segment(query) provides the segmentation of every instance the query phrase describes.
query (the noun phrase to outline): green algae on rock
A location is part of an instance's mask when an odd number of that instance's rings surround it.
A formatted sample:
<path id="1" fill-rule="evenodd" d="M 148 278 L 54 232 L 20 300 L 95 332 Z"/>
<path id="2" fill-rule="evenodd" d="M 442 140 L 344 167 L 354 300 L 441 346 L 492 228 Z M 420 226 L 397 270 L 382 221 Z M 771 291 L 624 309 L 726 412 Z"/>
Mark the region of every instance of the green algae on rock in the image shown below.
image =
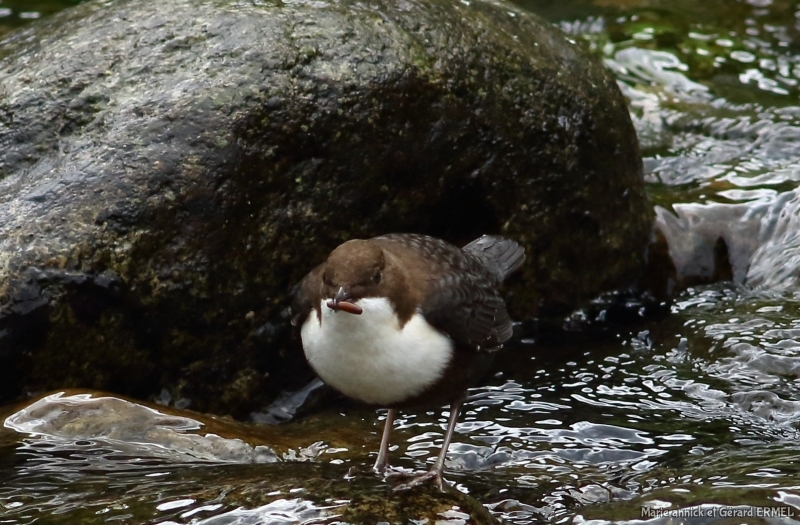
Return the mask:
<path id="1" fill-rule="evenodd" d="M 282 389 L 301 384 L 310 374 L 286 334 L 290 287 L 336 245 L 347 239 L 394 231 L 423 231 L 460 243 L 483 233 L 501 233 L 523 243 L 531 256 L 519 279 L 509 286 L 510 306 L 517 317 L 566 312 L 604 291 L 632 284 L 640 270 L 652 214 L 644 196 L 637 142 L 624 101 L 610 73 L 552 26 L 505 3 L 489 1 L 260 2 L 170 0 L 162 2 L 87 2 L 7 36 L 0 53 L 0 398 L 55 387 L 92 387 L 145 398 L 166 388 L 198 410 L 242 416 L 265 405 Z"/>

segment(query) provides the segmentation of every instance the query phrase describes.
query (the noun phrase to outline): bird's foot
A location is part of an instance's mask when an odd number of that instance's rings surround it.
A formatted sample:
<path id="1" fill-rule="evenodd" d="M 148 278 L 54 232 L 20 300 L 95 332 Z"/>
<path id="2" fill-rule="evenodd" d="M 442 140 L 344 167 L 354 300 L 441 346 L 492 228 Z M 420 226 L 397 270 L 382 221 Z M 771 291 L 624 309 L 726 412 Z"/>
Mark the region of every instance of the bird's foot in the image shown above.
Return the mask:
<path id="1" fill-rule="evenodd" d="M 393 467 L 387 464 L 380 468 L 378 465 L 373 466 L 371 470 L 374 473 L 385 478 L 400 476 L 409 476 L 411 472 L 410 470 L 399 467 Z M 347 480 L 353 479 L 366 472 L 361 468 L 352 465 L 345 476 L 346 481 Z"/>
<path id="2" fill-rule="evenodd" d="M 408 469 L 401 467 L 387 467 L 386 471 L 383 474 L 384 478 L 410 477 L 413 473 L 413 470 Z"/>
<path id="3" fill-rule="evenodd" d="M 413 471 L 406 469 L 402 467 L 394 467 L 390 465 L 386 464 L 381 468 L 377 465 L 372 467 L 373 472 L 386 478 L 405 477 L 409 477 Z"/>
<path id="4" fill-rule="evenodd" d="M 438 489 L 443 492 L 443 484 L 444 482 L 441 471 L 437 469 L 431 469 L 431 470 L 415 477 L 410 481 L 404 484 L 398 485 L 393 488 L 394 491 L 407 490 L 422 485 L 427 482 L 433 482 Z"/>

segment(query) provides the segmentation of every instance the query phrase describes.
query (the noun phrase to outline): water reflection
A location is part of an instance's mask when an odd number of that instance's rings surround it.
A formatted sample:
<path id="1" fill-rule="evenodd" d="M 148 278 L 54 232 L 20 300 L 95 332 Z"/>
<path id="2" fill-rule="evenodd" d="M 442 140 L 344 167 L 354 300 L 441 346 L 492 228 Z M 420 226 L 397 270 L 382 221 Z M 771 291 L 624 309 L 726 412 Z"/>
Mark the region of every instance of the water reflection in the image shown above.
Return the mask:
<path id="1" fill-rule="evenodd" d="M 71 5 L 75 5 L 83 0 L 3 0 L 0 4 L 0 39 L 6 33 L 12 30 L 25 25 L 44 16 L 54 13 Z"/>
<path id="2" fill-rule="evenodd" d="M 253 509 L 235 509 L 222 514 L 207 518 L 193 521 L 195 525 L 259 525 L 263 524 L 276 525 L 291 525 L 299 523 L 321 523 L 328 522 L 326 518 L 336 516 L 329 511 L 338 508 L 335 506 L 326 508 L 316 506 L 312 502 L 301 499 L 280 499 L 266 505 Z M 188 518 L 204 510 L 216 510 L 219 505 L 205 508 L 196 508 L 181 514 L 180 518 Z M 162 525 L 173 525 L 179 522 L 169 520 L 158 522 Z M 178 503 L 184 503 L 191 504 L 192 500 L 185 500 Z"/>
<path id="3" fill-rule="evenodd" d="M 472 391 L 447 461 L 448 478 L 460 490 L 478 496 L 485 505 L 511 523 L 522 524 L 537 520 L 592 519 L 591 509 L 602 507 L 618 522 L 638 518 L 642 507 L 656 501 L 677 508 L 748 500 L 750 505 L 791 505 L 800 471 L 795 462 L 799 411 L 795 350 L 800 332 L 795 316 L 798 305 L 781 299 L 747 297 L 740 288 L 720 285 L 687 290 L 677 299 L 670 318 L 643 328 L 650 331 L 590 340 L 578 334 L 575 339 L 524 344 L 503 353 L 497 367 L 505 374 Z M 27 523 L 56 511 L 74 521 L 84 511 L 96 517 L 175 523 L 252 523 L 283 519 L 324 523 L 336 521 L 341 503 L 303 498 L 313 476 L 297 475 L 303 465 L 327 464 L 338 469 L 330 475 L 341 483 L 349 466 L 361 467 L 360 480 L 375 483 L 368 469 L 381 430 L 368 411 L 356 408 L 326 414 L 327 423 L 298 441 L 329 453 L 308 455 L 312 463 L 291 462 L 292 480 L 277 483 L 273 473 L 252 471 L 230 462 L 230 456 L 208 457 L 206 448 L 171 437 L 168 446 L 154 447 L 152 429 L 160 426 L 180 433 L 197 431 L 198 422 L 109 398 L 53 395 L 9 417 L 6 426 L 29 436 L 2 452 L 5 473 L 13 473 L 0 489 L 0 504 L 11 523 Z M 398 422 L 395 465 L 407 469 L 422 469 L 436 457 L 446 422 L 446 411 L 406 412 Z M 330 443 L 342 441 L 341 423 L 354 420 L 373 435 L 370 442 L 334 449 Z M 247 504 L 238 503 L 242 491 L 270 496 L 268 501 L 245 498 Z M 91 403 L 82 422 L 75 408 L 79 402 Z M 245 462 L 247 455 L 236 453 L 236 461 Z"/>
<path id="4" fill-rule="evenodd" d="M 730 503 L 746 500 L 757 506 L 789 504 L 786 498 L 797 490 L 797 423 L 800 416 L 800 383 L 798 305 L 783 298 L 763 297 L 731 285 L 690 289 L 679 297 L 668 320 L 651 326 L 651 345 L 633 345 L 642 339 L 632 334 L 616 343 L 593 343 L 590 348 L 538 345 L 533 360 L 523 349 L 509 350 L 500 368 L 512 372 L 504 383 L 474 389 L 447 463 L 452 472 L 463 472 L 457 481 L 469 490 L 480 490 L 476 477 L 507 486 L 507 496 L 488 503 L 492 509 L 513 523 L 527 523 L 534 519 L 556 520 L 585 513 L 586 505 L 604 504 L 608 512 L 630 519 L 655 498 L 674 509 L 699 501 Z M 405 420 L 404 427 L 426 436 L 413 446 L 413 460 L 434 460 L 439 433 L 430 432 L 430 419 L 418 417 Z M 442 416 L 434 420 L 443 428 Z"/>
<path id="5" fill-rule="evenodd" d="M 641 2 L 635 15 L 618 8 L 614 14 L 561 24 L 565 30 L 585 39 L 605 60 L 617 77 L 630 106 L 645 157 L 646 175 L 657 210 L 657 225 L 675 269 L 665 284 L 656 286 L 669 294 L 691 285 L 729 279 L 766 291 L 788 291 L 796 289 L 800 248 L 797 220 L 800 204 L 795 187 L 800 177 L 800 108 L 793 105 L 800 90 L 800 57 L 797 53 L 796 4 L 787 1 L 760 5 L 705 2 L 702 7 L 678 1 L 679 7 L 657 2 Z"/>
<path id="6" fill-rule="evenodd" d="M 656 2 L 609 2 L 617 9 L 599 9 L 605 16 L 561 23 L 563 30 L 586 39 L 592 47 L 604 56 L 607 64 L 615 73 L 630 104 L 639 136 L 646 155 L 645 163 L 649 179 L 661 186 L 652 188 L 659 203 L 750 200 L 746 194 L 719 195 L 719 192 L 743 187 L 771 187 L 779 192 L 794 186 L 800 172 L 799 109 L 793 105 L 799 92 L 800 57 L 797 53 L 796 2 L 776 2 L 758 6 L 737 2 Z M 698 185 L 695 192 L 686 193 L 686 188 L 667 189 L 686 184 Z"/>

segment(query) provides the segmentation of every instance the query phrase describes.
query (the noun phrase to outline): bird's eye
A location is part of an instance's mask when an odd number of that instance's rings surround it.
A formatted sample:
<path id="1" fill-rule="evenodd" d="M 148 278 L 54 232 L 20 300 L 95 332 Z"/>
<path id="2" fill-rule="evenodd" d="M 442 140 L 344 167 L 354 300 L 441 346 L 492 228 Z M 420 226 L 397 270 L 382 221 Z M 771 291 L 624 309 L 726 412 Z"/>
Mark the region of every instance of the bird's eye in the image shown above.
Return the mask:
<path id="1" fill-rule="evenodd" d="M 375 284 L 379 284 L 380 283 L 382 279 L 382 275 L 380 271 L 381 270 L 376 270 L 374 274 L 372 279 Z"/>
<path id="2" fill-rule="evenodd" d="M 330 277 L 327 273 L 323 273 L 322 279 L 324 284 L 328 286 L 334 286 Z"/>

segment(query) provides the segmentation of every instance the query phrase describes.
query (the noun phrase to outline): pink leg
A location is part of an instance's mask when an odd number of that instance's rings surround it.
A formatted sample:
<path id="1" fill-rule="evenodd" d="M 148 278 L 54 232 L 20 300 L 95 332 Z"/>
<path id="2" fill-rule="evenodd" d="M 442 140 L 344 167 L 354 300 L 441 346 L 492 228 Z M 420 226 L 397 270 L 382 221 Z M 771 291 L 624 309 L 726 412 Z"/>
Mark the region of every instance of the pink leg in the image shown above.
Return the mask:
<path id="1" fill-rule="evenodd" d="M 416 477 L 409 482 L 395 487 L 394 490 L 403 490 L 412 488 L 420 485 L 432 479 L 440 491 L 443 491 L 443 478 L 442 476 L 445 458 L 455 429 L 462 405 L 464 401 L 464 397 L 462 397 L 451 404 L 447 428 L 444 437 L 441 449 L 437 460 L 429 471 Z"/>
<path id="2" fill-rule="evenodd" d="M 373 469 L 376 473 L 383 473 L 388 465 L 388 456 L 389 442 L 393 424 L 393 422 L 396 416 L 396 409 L 389 409 L 387 415 L 379 451 L 378 457 L 374 466 Z"/>

